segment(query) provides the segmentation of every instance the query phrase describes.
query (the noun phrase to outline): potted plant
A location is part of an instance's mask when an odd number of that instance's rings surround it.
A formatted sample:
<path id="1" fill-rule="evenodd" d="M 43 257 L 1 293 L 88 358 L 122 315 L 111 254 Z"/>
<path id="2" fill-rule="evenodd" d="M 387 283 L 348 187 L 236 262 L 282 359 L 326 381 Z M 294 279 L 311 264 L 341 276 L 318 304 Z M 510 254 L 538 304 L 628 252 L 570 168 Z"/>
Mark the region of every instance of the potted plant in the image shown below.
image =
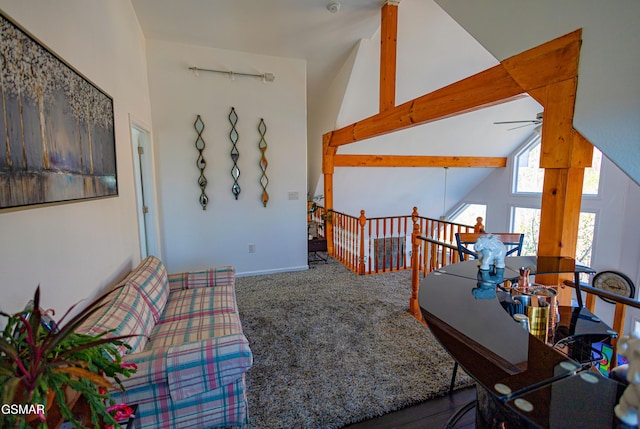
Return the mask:
<path id="1" fill-rule="evenodd" d="M 316 195 L 312 199 L 308 199 L 307 208 L 309 227 L 310 225 L 310 235 L 317 236 L 318 231 L 321 236 L 325 235 L 324 231 L 326 222 L 332 222 L 332 210 L 326 210 L 323 205 L 320 204 L 321 201 L 324 202 L 324 195 Z M 312 234 L 311 228 L 317 229 L 316 233 Z M 321 222 L 314 219 L 317 217 L 321 218 Z M 316 212 L 319 212 L 319 216 L 316 215 Z"/>
<path id="2" fill-rule="evenodd" d="M 82 334 L 74 332 L 87 318 L 102 306 L 101 302 L 107 293 L 94 301 L 63 325 L 62 323 L 76 305 L 71 307 L 62 318 L 59 327 L 53 323 L 49 315 L 40 309 L 40 287 L 35 292 L 32 305 L 22 311 L 12 315 L 0 312 L 6 319 L 6 325 L 0 336 L 0 403 L 13 406 L 14 410 L 8 409 L 0 417 L 8 422 L 1 427 L 22 428 L 32 427 L 47 428 L 47 413 L 44 408 L 57 407 L 61 416 L 67 421 L 73 422 L 75 428 L 86 428 L 81 422 L 77 422 L 68 404 L 67 391 L 80 393 L 88 405 L 93 427 L 117 425 L 114 415 L 120 409 L 112 401 L 108 389 L 113 387 L 114 382 L 123 390 L 119 377 L 129 377 L 137 368 L 133 365 L 123 363 L 116 346 L 127 346 L 123 341 L 126 337 L 107 337 L 108 331 L 96 336 Z M 29 417 L 36 419 L 36 423 L 28 423 Z M 31 416 L 17 415 L 26 411 Z"/>

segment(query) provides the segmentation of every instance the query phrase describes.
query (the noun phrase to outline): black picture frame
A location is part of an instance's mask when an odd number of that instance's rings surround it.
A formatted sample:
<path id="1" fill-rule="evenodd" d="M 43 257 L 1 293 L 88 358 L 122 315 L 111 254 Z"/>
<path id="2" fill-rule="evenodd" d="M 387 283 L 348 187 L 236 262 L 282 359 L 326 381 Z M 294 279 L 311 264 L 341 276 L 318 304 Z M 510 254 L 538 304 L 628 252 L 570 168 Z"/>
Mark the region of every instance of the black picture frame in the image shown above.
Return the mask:
<path id="1" fill-rule="evenodd" d="M 0 210 L 19 207 L 118 196 L 113 99 L 2 12 L 0 14 Z"/>

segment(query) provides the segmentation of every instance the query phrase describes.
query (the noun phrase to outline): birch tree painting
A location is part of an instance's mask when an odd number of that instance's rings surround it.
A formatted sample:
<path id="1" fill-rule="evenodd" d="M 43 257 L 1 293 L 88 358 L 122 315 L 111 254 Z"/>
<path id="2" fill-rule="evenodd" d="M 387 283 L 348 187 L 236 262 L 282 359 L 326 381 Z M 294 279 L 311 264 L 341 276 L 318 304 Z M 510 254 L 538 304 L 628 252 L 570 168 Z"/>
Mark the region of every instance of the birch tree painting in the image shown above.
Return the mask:
<path id="1" fill-rule="evenodd" d="M 111 98 L 79 74 L 6 18 L 0 15 L 0 209 L 6 208 L 117 195 L 113 102 Z"/>

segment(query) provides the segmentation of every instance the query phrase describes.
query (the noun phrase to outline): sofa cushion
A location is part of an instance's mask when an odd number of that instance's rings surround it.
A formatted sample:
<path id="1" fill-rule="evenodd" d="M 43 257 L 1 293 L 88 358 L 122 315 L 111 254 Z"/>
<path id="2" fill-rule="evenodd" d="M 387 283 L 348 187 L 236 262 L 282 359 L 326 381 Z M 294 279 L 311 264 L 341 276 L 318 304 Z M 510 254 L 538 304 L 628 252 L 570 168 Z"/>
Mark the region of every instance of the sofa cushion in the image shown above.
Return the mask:
<path id="1" fill-rule="evenodd" d="M 172 291 L 177 290 L 219 286 L 224 285 L 235 285 L 235 268 L 232 266 L 223 266 L 197 271 L 187 272 L 172 274 L 168 276 L 169 280 L 169 286 Z"/>
<path id="2" fill-rule="evenodd" d="M 142 351 L 146 344 L 154 323 L 151 310 L 136 288 L 126 284 L 117 288 L 101 302 L 106 303 L 87 319 L 76 332 L 91 335 L 97 335 L 112 330 L 114 330 L 106 336 L 111 337 L 130 335 L 134 336 L 123 340 L 131 347 L 130 351 L 124 346 L 118 347 L 121 355 Z"/>
<path id="3" fill-rule="evenodd" d="M 158 321 L 163 311 L 167 301 L 169 293 L 168 281 L 166 269 L 162 262 L 157 258 L 153 256 L 147 256 L 127 278 L 125 282 L 138 290 L 149 307 L 153 315 L 154 322 Z"/>
<path id="4" fill-rule="evenodd" d="M 233 286 L 218 286 L 214 288 L 192 289 L 172 292 L 165 310 L 161 319 L 152 331 L 150 340 L 147 345 L 147 349 L 170 346 L 178 344 L 234 334 L 242 334 L 242 328 L 237 308 Z"/>
<path id="5" fill-rule="evenodd" d="M 236 334 L 195 342 L 182 344 L 170 347 L 166 359 L 167 380 L 171 397 L 175 401 L 179 401 L 195 395 L 199 395 L 208 391 L 228 385 L 243 377 L 245 373 L 252 365 L 253 357 L 245 336 L 241 334 Z"/>

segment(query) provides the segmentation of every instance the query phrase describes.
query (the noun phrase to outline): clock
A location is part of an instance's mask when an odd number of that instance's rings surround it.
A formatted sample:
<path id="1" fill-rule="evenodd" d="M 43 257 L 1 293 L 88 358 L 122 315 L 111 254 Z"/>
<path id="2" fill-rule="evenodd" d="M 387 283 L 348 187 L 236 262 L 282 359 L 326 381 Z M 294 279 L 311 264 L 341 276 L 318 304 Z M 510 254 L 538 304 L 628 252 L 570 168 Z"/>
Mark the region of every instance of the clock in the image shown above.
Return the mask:
<path id="1" fill-rule="evenodd" d="M 635 287 L 632 281 L 624 274 L 614 271 L 602 271 L 595 275 L 593 279 L 593 286 L 597 288 L 629 298 L 634 298 L 635 294 Z M 615 300 L 603 297 L 599 297 L 607 302 L 615 304 Z"/>

